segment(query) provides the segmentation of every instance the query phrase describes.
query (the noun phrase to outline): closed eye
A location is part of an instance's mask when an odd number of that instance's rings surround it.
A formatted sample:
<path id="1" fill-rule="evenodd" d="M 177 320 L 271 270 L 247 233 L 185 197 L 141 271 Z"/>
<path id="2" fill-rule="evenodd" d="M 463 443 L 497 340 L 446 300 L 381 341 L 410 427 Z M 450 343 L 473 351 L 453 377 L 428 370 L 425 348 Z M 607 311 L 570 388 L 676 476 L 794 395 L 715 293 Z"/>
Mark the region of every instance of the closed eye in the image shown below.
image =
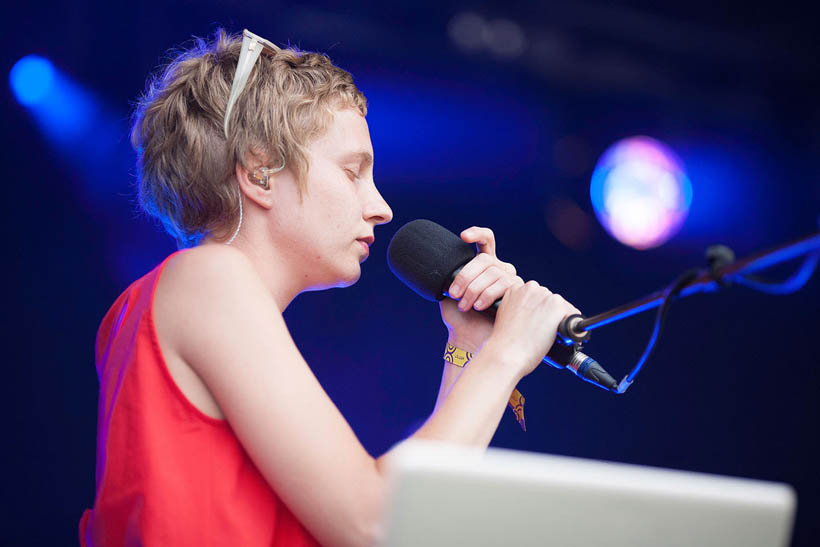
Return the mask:
<path id="1" fill-rule="evenodd" d="M 344 169 L 349 178 L 353 181 L 357 180 L 358 178 L 358 174 L 351 169 Z"/>

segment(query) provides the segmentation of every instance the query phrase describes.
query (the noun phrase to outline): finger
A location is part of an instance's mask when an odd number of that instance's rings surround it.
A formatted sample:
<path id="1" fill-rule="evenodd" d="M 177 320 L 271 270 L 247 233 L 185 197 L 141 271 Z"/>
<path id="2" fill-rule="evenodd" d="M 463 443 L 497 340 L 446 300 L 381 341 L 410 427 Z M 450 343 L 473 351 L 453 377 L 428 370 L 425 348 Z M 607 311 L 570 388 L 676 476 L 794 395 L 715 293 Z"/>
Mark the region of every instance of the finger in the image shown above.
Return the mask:
<path id="1" fill-rule="evenodd" d="M 581 312 L 561 295 L 557 293 L 553 293 L 553 296 L 557 297 L 565 308 L 567 317 L 574 314 L 583 315 Z"/>
<path id="2" fill-rule="evenodd" d="M 480 294 L 473 304 L 473 308 L 478 311 L 482 311 L 490 307 L 497 300 L 503 298 L 507 291 L 511 288 L 525 285 L 523 280 L 519 277 L 502 276 Z"/>
<path id="3" fill-rule="evenodd" d="M 468 243 L 477 243 L 480 253 L 485 253 L 495 257 L 496 255 L 496 244 L 494 234 L 491 229 L 482 227 L 474 226 L 465 230 L 461 234 L 461 239 Z"/>
<path id="4" fill-rule="evenodd" d="M 513 264 L 505 262 L 499 261 L 499 265 L 509 273 L 514 276 L 518 275 L 517 274 L 517 271 Z"/>
<path id="5" fill-rule="evenodd" d="M 466 288 L 459 304 L 459 308 L 463 311 L 470 309 L 474 304 L 478 297 L 482 295 L 488 287 L 492 285 L 501 278 L 506 275 L 501 269 L 495 266 L 490 266 L 474 279 Z"/>
<path id="6" fill-rule="evenodd" d="M 471 284 L 473 280 L 498 260 L 487 254 L 480 253 L 463 267 L 452 283 L 448 291 L 450 296 L 457 299 L 462 297 L 465 289 Z"/>
<path id="7" fill-rule="evenodd" d="M 540 302 L 544 303 L 553 293 L 546 287 L 533 280 L 529 280 L 525 285 L 524 288 L 531 299 L 535 302 Z"/>
<path id="8" fill-rule="evenodd" d="M 561 321 L 573 315 L 582 315 L 580 311 L 574 306 L 565 299 L 558 293 L 553 293 L 550 298 L 552 303 L 559 309 L 563 315 Z"/>
<path id="9" fill-rule="evenodd" d="M 566 301 L 560 294 L 554 293 L 549 296 L 547 304 L 549 311 L 550 321 L 554 321 L 559 325 L 565 319 L 574 313 L 575 310 L 573 306 Z"/>

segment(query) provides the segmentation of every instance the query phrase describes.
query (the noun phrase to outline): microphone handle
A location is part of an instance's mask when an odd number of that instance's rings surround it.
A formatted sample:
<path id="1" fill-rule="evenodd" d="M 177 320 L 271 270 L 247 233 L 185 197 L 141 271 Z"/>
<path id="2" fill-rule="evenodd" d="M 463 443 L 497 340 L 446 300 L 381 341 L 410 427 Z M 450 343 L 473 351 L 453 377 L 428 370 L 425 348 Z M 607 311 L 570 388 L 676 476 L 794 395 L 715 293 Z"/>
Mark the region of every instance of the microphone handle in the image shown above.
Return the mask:
<path id="1" fill-rule="evenodd" d="M 617 392 L 618 382 L 596 361 L 579 350 L 567 333 L 571 331 L 570 322 L 577 322 L 582 316 L 574 315 L 565 319 L 560 326 L 555 342 L 543 360 L 543 362 L 559 369 L 567 369 L 583 380 L 609 391 Z M 480 312 L 494 321 L 502 299 L 498 299 L 486 309 Z M 447 288 L 451 285 L 461 268 L 452 273 Z M 442 294 L 446 297 L 450 296 L 445 290 Z"/>

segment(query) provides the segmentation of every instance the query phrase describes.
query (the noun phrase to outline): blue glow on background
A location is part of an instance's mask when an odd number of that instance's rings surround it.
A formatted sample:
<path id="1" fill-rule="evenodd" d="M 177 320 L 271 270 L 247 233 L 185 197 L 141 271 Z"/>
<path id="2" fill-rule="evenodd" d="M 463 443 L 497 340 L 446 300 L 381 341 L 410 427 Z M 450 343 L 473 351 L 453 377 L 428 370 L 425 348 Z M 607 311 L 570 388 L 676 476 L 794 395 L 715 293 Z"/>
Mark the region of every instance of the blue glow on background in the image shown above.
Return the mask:
<path id="1" fill-rule="evenodd" d="M 17 100 L 29 110 L 46 136 L 63 145 L 74 145 L 79 146 L 88 144 L 82 137 L 86 136 L 98 112 L 95 102 L 87 92 L 55 68 L 49 60 L 36 55 L 29 55 L 19 59 L 10 72 L 10 84 Z"/>
<path id="2" fill-rule="evenodd" d="M 47 59 L 36 55 L 29 55 L 20 59 L 11 69 L 9 77 L 10 85 L 18 101 L 24 106 L 35 121 L 42 133 L 54 147 L 80 174 L 86 196 L 103 199 L 116 199 L 116 193 L 123 190 L 120 180 L 130 171 L 133 164 L 133 155 L 127 143 L 127 126 L 124 115 L 117 115 L 107 112 L 101 103 L 85 88 L 71 79 Z"/>
<path id="3" fill-rule="evenodd" d="M 87 133 L 96 114 L 96 109 L 93 101 L 89 95 L 77 85 L 58 74 L 52 87 L 52 92 L 39 103 L 31 107 L 33 114 L 38 120 L 45 133 L 55 140 L 66 144 L 77 145 L 88 145 L 88 142 L 81 142 L 80 138 Z"/>
<path id="4" fill-rule="evenodd" d="M 772 174 L 762 160 L 765 156 L 736 143 L 707 141 L 682 143 L 675 147 L 684 160 L 698 199 L 693 202 L 685 225 L 676 241 L 698 248 L 704 245 L 722 241 L 728 243 L 747 242 L 751 246 L 765 244 L 767 236 L 777 223 L 777 219 L 771 218 L 772 212 L 783 198 L 780 194 L 780 186 L 772 183 Z"/>
<path id="5" fill-rule="evenodd" d="M 475 88 L 463 88 L 459 83 L 418 79 L 402 75 L 381 75 L 359 75 L 356 81 L 368 98 L 368 120 L 376 158 L 376 167 L 380 175 L 404 182 L 434 184 L 438 182 L 468 183 L 477 179 L 507 180 L 538 159 L 539 124 L 537 107 L 503 89 L 483 90 L 477 93 Z"/>
<path id="6" fill-rule="evenodd" d="M 639 136 L 620 140 L 605 151 L 595 168 L 590 185 L 590 197 L 597 217 L 606 230 L 621 243 L 642 250 L 656 247 L 664 243 L 678 232 L 686 218 L 692 201 L 692 185 L 676 155 L 665 145 L 655 139 Z"/>
<path id="7" fill-rule="evenodd" d="M 50 61 L 40 56 L 31 54 L 21 58 L 12 68 L 9 76 L 10 84 L 19 103 L 28 106 L 33 106 L 44 100 L 52 90 L 55 78 L 55 69 Z"/>

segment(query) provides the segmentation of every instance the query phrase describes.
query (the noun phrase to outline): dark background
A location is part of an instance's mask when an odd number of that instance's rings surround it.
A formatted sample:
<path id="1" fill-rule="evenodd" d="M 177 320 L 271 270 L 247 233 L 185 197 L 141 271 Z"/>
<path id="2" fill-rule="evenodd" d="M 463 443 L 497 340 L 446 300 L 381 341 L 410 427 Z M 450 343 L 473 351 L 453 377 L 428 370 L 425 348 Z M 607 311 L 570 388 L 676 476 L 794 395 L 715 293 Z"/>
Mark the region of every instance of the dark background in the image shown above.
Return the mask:
<path id="1" fill-rule="evenodd" d="M 392 276 L 383 259 L 389 238 L 404 222 L 424 216 L 457 231 L 475 224 L 494 228 L 501 258 L 517 265 L 520 274 L 551 287 L 591 315 L 659 289 L 687 267 L 702 265 L 706 245 L 728 243 L 740 256 L 816 231 L 820 208 L 817 31 L 805 3 L 691 2 L 410 2 L 375 8 L 360 2 L 283 3 L 252 1 L 236 4 L 208 0 L 199 2 L 90 3 L 61 1 L 7 7 L 2 43 L 3 68 L 30 53 L 42 54 L 86 94 L 90 122 L 70 138 L 56 137 L 4 86 L 2 131 L 5 243 L 12 272 L 7 288 L 5 414 L 11 426 L 4 445 L 5 470 L 0 544 L 74 545 L 81 511 L 93 503 L 97 386 L 92 347 L 98 323 L 119 292 L 175 249 L 172 240 L 137 211 L 134 196 L 134 156 L 126 139 L 131 103 L 168 49 L 223 26 L 238 33 L 245 27 L 275 42 L 323 52 L 352 73 L 369 101 L 377 183 L 396 214 L 392 223 L 379 229 L 360 282 L 352 288 L 300 295 L 285 314 L 294 337 L 320 380 L 372 454 L 379 455 L 406 435 L 431 411 L 440 378 L 440 357 L 446 337 L 436 306 L 420 300 Z M 631 390 L 619 398 L 545 366 L 522 381 L 529 430 L 523 434 L 509 413 L 502 420 L 492 446 L 787 482 L 798 490 L 794 545 L 816 545 L 819 530 L 818 425 L 820 281 L 815 276 L 801 292 L 771 297 L 738 287 L 676 303 L 656 352 Z M 614 140 L 645 134 L 671 145 L 686 166 L 695 192 L 689 217 L 678 235 L 660 248 L 637 252 L 614 241 L 597 223 L 589 199 L 589 180 L 597 158 Z M 644 314 L 597 331 L 587 349 L 619 379 L 634 362 L 648 337 L 652 318 Z M 573 222 L 570 234 L 555 219 L 563 213 Z"/>

